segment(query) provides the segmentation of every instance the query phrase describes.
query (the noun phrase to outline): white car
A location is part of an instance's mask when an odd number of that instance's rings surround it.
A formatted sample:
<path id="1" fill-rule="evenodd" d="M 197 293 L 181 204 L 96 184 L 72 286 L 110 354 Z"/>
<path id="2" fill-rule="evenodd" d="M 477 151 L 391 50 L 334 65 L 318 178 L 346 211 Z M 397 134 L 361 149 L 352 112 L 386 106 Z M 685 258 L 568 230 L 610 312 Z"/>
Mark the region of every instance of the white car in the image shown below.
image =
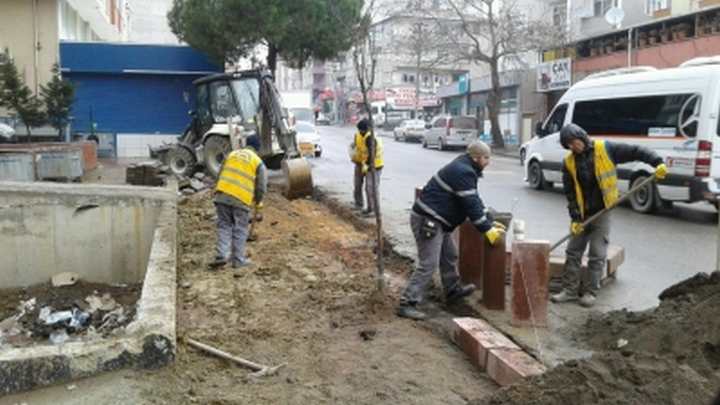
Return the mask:
<path id="1" fill-rule="evenodd" d="M 425 122 L 422 120 L 407 120 L 403 121 L 400 125 L 393 130 L 394 134 L 394 141 L 403 141 L 408 142 L 409 140 L 420 141 L 422 140 L 424 135 L 425 129 Z"/>
<path id="2" fill-rule="evenodd" d="M 297 121 L 295 125 L 296 135 L 296 140 L 301 153 L 304 156 L 308 155 L 318 157 L 322 156 L 322 148 L 320 144 L 320 136 L 314 124 L 304 121 Z"/>
<path id="3" fill-rule="evenodd" d="M 471 142 L 478 139 L 479 135 L 476 118 L 471 116 L 440 116 L 433 119 L 431 123 L 426 126 L 427 129 L 424 134 L 422 145 L 424 148 L 435 145 L 441 150 L 465 147 Z"/>
<path id="4" fill-rule="evenodd" d="M 15 134 L 15 130 L 11 127 L 5 124 L 1 123 L 0 124 L 0 137 L 8 139 L 12 138 Z"/>

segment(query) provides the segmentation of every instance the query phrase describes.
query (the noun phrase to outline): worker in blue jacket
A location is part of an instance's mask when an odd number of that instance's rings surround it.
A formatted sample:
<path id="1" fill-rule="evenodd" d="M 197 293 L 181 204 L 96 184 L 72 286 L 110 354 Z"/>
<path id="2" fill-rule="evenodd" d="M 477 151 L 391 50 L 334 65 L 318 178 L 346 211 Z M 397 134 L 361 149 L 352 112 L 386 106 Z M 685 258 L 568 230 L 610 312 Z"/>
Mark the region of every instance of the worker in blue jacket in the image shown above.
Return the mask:
<path id="1" fill-rule="evenodd" d="M 425 290 L 430 281 L 435 270 L 439 268 L 447 302 L 452 303 L 472 294 L 475 289 L 475 285 L 461 285 L 457 270 L 458 252 L 452 237 L 453 230 L 467 219 L 493 244 L 504 237 L 505 228 L 500 223 L 494 223 L 478 192 L 477 185 L 484 169 L 490 162 L 491 150 L 488 145 L 480 141 L 475 141 L 468 146 L 466 153 L 453 160 L 433 176 L 425 186 L 412 208 L 410 223 L 417 247 L 418 257 L 416 267 L 405 288 L 396 312 L 399 316 L 422 321 L 427 316 L 416 307 L 423 299 Z"/>

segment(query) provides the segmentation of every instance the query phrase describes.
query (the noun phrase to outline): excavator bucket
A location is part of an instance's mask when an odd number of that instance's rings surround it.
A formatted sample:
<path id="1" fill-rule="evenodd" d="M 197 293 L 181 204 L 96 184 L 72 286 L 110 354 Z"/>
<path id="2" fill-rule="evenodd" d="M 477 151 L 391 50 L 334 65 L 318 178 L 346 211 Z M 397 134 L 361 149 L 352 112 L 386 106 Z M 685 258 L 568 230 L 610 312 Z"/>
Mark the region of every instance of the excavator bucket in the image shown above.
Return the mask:
<path id="1" fill-rule="evenodd" d="M 303 158 L 295 158 L 293 159 L 287 159 L 282 161 L 282 169 L 285 179 L 284 196 L 289 199 L 293 199 L 311 195 L 313 191 L 313 184 L 310 164 Z"/>

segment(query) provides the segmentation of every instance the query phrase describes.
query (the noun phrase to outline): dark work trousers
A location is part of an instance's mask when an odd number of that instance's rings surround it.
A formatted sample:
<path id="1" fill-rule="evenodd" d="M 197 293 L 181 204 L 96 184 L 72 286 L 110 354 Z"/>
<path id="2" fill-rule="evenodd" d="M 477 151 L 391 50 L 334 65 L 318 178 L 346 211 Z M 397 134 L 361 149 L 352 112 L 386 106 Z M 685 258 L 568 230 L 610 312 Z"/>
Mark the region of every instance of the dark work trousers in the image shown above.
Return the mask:
<path id="1" fill-rule="evenodd" d="M 354 201 L 355 207 L 362 209 L 364 205 L 363 196 L 363 187 L 365 176 L 362 171 L 362 164 L 355 163 L 354 174 L 354 186 L 353 191 Z"/>
<path id="2" fill-rule="evenodd" d="M 571 238 L 566 250 L 566 262 L 563 277 L 563 284 L 566 291 L 573 295 L 579 295 L 588 292 L 595 292 L 600 289 L 602 276 L 606 266 L 607 250 L 609 242 L 610 220 L 609 213 L 602 216 L 585 228 L 584 232 Z M 588 264 L 589 280 L 589 285 L 582 285 L 582 257 L 588 245 L 589 244 Z"/>
<path id="3" fill-rule="evenodd" d="M 416 266 L 400 299 L 400 305 L 415 305 L 422 302 L 426 288 L 431 281 L 434 271 L 439 268 L 443 288 L 446 294 L 458 287 L 459 277 L 457 270 L 458 252 L 452 237 L 452 233 L 439 229 L 433 237 L 427 239 L 421 232 L 422 225 L 425 218 L 412 211 L 410 219 L 410 224 L 417 245 L 418 255 Z"/>
<path id="4" fill-rule="evenodd" d="M 373 174 L 368 168 L 365 178 L 365 185 L 367 201 L 367 210 L 372 212 L 376 211 L 374 206 L 375 202 L 375 191 L 377 190 L 379 199 L 379 191 L 382 168 L 374 170 L 375 175 L 373 179 Z"/>
<path id="5" fill-rule="evenodd" d="M 242 263 L 246 260 L 245 255 L 245 247 L 249 230 L 249 211 L 243 208 L 224 204 L 216 203 L 217 221 L 217 234 L 216 257 L 228 260 L 232 259 L 232 262 L 237 264 Z"/>

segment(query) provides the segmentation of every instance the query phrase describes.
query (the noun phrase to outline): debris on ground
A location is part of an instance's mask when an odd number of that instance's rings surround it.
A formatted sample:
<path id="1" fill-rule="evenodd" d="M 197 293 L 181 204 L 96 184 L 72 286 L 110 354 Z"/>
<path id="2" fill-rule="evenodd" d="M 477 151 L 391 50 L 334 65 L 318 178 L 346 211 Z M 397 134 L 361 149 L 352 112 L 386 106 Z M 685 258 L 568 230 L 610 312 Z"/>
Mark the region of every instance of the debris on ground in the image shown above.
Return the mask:
<path id="1" fill-rule="evenodd" d="M 477 404 L 548 404 L 573 403 L 614 404 L 622 403 L 637 404 L 709 404 L 720 388 L 720 272 L 709 274 L 701 273 L 669 288 L 660 295 L 661 302 L 656 308 L 640 312 L 633 312 L 625 310 L 593 315 L 579 332 L 577 339 L 587 343 L 596 351 L 590 359 L 568 361 L 542 375 L 503 390 Z"/>
<path id="2" fill-rule="evenodd" d="M 164 186 L 170 169 L 157 160 L 152 160 L 150 161 L 140 162 L 129 165 L 126 170 L 126 184 L 144 186 Z"/>
<path id="3" fill-rule="evenodd" d="M 80 278 L 79 274 L 72 272 L 65 272 L 54 275 L 51 279 L 51 283 L 53 287 L 58 287 L 69 286 L 75 284 Z"/>
<path id="4" fill-rule="evenodd" d="M 141 290 L 140 284 L 120 286 L 111 286 L 103 284 L 85 282 L 76 278 L 75 284 L 56 288 L 51 282 L 26 288 L 0 290 L 0 346 L 9 345 L 15 347 L 24 347 L 35 343 L 50 342 L 54 344 L 60 344 L 70 340 L 102 337 L 121 332 L 124 327 L 132 321 L 136 311 L 135 307 Z"/>

